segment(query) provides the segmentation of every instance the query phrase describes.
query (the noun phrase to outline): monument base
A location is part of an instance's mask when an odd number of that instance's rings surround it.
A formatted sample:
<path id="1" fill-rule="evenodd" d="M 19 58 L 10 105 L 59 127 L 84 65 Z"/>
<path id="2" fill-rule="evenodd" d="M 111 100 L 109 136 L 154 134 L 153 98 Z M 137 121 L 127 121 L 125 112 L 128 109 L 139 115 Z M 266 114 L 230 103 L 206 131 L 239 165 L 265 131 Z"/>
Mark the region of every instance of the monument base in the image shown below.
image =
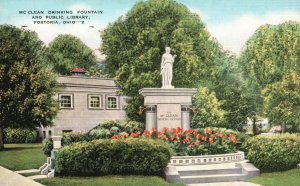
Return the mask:
<path id="1" fill-rule="evenodd" d="M 193 88 L 169 88 L 171 89 L 163 88 L 144 88 L 139 90 L 139 92 L 144 98 L 144 104 L 146 107 L 146 129 L 149 130 L 155 128 L 160 132 L 164 127 L 169 128 L 173 128 L 180 127 L 184 130 L 190 129 L 190 107 L 192 103 L 192 98 L 193 94 L 195 94 L 197 90 Z"/>

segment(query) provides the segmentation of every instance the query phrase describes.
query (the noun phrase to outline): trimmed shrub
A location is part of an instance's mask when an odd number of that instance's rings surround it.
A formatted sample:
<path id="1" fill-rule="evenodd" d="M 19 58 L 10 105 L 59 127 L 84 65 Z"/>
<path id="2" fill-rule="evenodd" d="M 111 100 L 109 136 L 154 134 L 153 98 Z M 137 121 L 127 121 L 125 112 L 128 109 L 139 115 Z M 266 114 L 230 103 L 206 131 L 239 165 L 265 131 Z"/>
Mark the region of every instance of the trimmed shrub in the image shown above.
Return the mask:
<path id="1" fill-rule="evenodd" d="M 51 138 L 46 138 L 43 140 L 43 144 L 42 151 L 43 151 L 45 155 L 50 156 L 51 156 L 51 151 L 53 148 L 53 142 Z"/>
<path id="2" fill-rule="evenodd" d="M 32 143 L 37 142 L 37 138 L 38 134 L 36 130 L 32 129 L 16 128 L 7 128 L 5 129 L 4 130 L 4 142 L 7 143 Z"/>
<path id="3" fill-rule="evenodd" d="M 290 169 L 295 168 L 300 161 L 300 136 L 293 134 L 275 134 L 277 135 L 265 136 L 256 136 L 248 139 L 242 146 L 245 152 L 247 158 L 258 168 L 263 172 L 285 171 Z"/>
<path id="4" fill-rule="evenodd" d="M 116 134 L 120 133 L 120 129 L 117 127 L 111 127 L 109 131 L 111 132 L 109 133 Z M 107 129 L 106 128 L 106 130 L 107 130 Z"/>
<path id="5" fill-rule="evenodd" d="M 62 137 L 62 146 L 71 144 L 71 143 L 83 141 L 89 141 L 93 139 L 93 136 L 90 136 L 86 134 L 82 134 L 77 132 L 67 132 L 69 133 L 64 133 Z M 46 138 L 43 140 L 43 144 L 42 151 L 43 151 L 45 155 L 49 156 L 51 155 L 51 151 L 53 148 L 53 142 L 51 138 L 49 137 L 50 138 Z"/>
<path id="6" fill-rule="evenodd" d="M 67 133 L 63 133 L 62 143 L 63 147 L 64 145 L 68 145 L 75 142 L 85 141 L 89 141 L 91 140 L 89 136 L 87 135 L 89 134 L 84 134 L 77 132 L 69 132 Z"/>
<path id="7" fill-rule="evenodd" d="M 124 129 L 123 127 L 124 132 L 131 133 L 139 131 L 143 131 L 144 129 L 145 124 L 144 123 L 131 120 L 127 120 L 124 124 Z"/>
<path id="8" fill-rule="evenodd" d="M 65 146 L 58 151 L 55 164 L 55 170 L 58 175 L 71 175 L 75 176 L 92 175 L 125 174 L 161 175 L 171 158 L 171 151 L 168 145 L 158 140 L 131 138 L 127 139 L 112 139 L 114 140 L 106 139 L 95 140 L 88 142 L 84 142 L 74 143 L 68 146 Z"/>
<path id="9" fill-rule="evenodd" d="M 110 130 L 101 128 L 99 129 L 94 129 L 89 132 L 89 136 L 90 135 L 93 137 L 91 138 L 97 139 L 101 139 L 108 138 L 112 137 L 112 132 L 111 134 Z"/>
<path id="10" fill-rule="evenodd" d="M 108 120 L 99 125 L 95 128 L 97 129 L 101 128 L 106 129 L 111 131 L 111 133 L 115 133 L 115 129 L 117 128 L 120 130 L 117 132 L 125 132 L 130 133 L 139 131 L 143 131 L 144 129 L 144 123 L 131 120 Z M 112 130 L 113 128 L 113 132 Z"/>

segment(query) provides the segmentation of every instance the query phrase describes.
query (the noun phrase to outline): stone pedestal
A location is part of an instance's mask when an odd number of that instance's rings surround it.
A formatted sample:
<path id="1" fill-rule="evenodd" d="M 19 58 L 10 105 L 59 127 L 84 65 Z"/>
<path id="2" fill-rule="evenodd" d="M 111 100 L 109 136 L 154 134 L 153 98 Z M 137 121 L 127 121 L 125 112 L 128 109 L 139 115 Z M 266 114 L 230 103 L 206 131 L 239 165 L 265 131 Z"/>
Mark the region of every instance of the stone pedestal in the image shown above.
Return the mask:
<path id="1" fill-rule="evenodd" d="M 175 88 L 169 89 L 163 88 L 165 89 L 159 88 L 142 88 L 139 92 L 144 98 L 144 104 L 146 107 L 146 129 L 149 130 L 155 128 L 160 132 L 164 127 L 171 128 L 181 127 L 184 131 L 190 128 L 190 107 L 192 103 L 192 95 L 196 93 L 196 89 L 186 88 Z"/>
<path id="2" fill-rule="evenodd" d="M 53 143 L 53 149 L 60 149 L 61 148 L 61 144 L 62 136 L 51 136 Z"/>

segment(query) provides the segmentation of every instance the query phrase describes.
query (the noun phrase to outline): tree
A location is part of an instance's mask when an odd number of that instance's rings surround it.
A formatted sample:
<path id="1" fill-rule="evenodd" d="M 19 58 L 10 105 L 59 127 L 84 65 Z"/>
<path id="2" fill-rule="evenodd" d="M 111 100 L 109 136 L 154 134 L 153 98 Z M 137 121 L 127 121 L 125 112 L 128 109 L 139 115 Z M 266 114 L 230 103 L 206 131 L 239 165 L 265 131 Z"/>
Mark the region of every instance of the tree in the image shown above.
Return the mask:
<path id="1" fill-rule="evenodd" d="M 248 89 L 246 80 L 242 75 L 242 71 L 239 65 L 238 60 L 234 55 L 227 51 L 225 51 L 220 57 L 215 60 L 220 61 L 215 63 L 218 65 L 214 69 L 214 75 L 212 79 L 207 80 L 205 86 L 209 87 L 211 91 L 215 92 L 216 98 L 221 102 L 220 109 L 224 110 L 225 112 L 222 125 L 224 127 L 237 130 L 242 131 L 247 122 L 247 118 L 250 114 L 249 95 L 246 94 Z"/>
<path id="2" fill-rule="evenodd" d="M 55 71 L 61 75 L 65 75 L 69 74 L 72 69 L 78 67 L 83 68 L 87 70 L 91 67 L 95 65 L 96 65 L 96 58 L 91 49 L 87 46 L 78 38 L 74 36 L 67 34 L 63 35 L 61 34 L 56 37 L 49 45 L 46 51 L 47 53 L 47 62 L 53 65 Z"/>
<path id="3" fill-rule="evenodd" d="M 281 80 L 292 69 L 299 73 L 300 71 L 299 64 L 300 66 L 300 24 L 297 22 L 290 21 L 275 26 L 271 25 L 264 25 L 259 28 L 255 33 L 247 42 L 246 48 L 243 52 L 241 56 L 241 62 L 244 69 L 247 74 L 249 74 L 250 78 L 254 79 L 261 88 L 263 88 L 268 85 Z"/>
<path id="4" fill-rule="evenodd" d="M 128 116 L 135 118 L 140 118 L 137 114 L 139 106 L 143 105 L 141 96 L 139 99 L 138 90 L 145 87 L 161 87 L 160 67 L 161 57 L 165 50 L 166 45 L 171 47 L 171 53 L 177 55 L 174 65 L 173 70 L 174 75 L 172 84 L 176 87 L 198 87 L 199 82 L 211 76 L 215 58 L 220 52 L 219 45 L 210 36 L 204 25 L 196 14 L 192 13 L 183 5 L 171 0 L 151 0 L 139 2 L 134 7 L 123 17 L 118 18 L 114 23 L 110 23 L 106 29 L 101 33 L 102 43 L 101 50 L 106 56 L 105 62 L 108 73 L 112 76 L 117 78 L 122 89 L 121 93 L 133 98 L 128 104 L 126 108 Z"/>
<path id="5" fill-rule="evenodd" d="M 41 126 L 50 126 L 57 112 L 57 103 L 52 99 L 56 89 L 56 78 L 51 71 L 51 70 L 43 66 L 44 49 L 42 41 L 39 40 L 37 34 L 34 32 L 17 28 L 13 26 L 5 25 L 0 25 L 0 150 L 4 149 L 3 140 L 3 130 L 8 127 L 16 127 L 33 128 Z"/>
<path id="6" fill-rule="evenodd" d="M 194 128 L 203 128 L 208 126 L 219 127 L 226 127 L 224 124 L 224 116 L 226 113 L 225 111 L 221 109 L 222 102 L 217 99 L 215 94 L 214 92 L 210 92 L 208 88 L 204 87 L 200 87 L 197 91 L 197 92 L 193 98 L 193 105 L 195 106 L 196 110 L 192 118 L 191 123 L 191 127 Z"/>
<path id="7" fill-rule="evenodd" d="M 283 115 L 282 110 L 272 110 L 271 106 L 282 104 L 283 99 L 278 99 L 274 96 L 268 96 L 265 92 L 269 92 L 275 95 L 275 91 L 279 91 L 276 94 L 281 94 L 278 87 L 271 91 L 274 86 L 283 86 L 282 84 L 285 78 L 289 76 L 291 72 L 299 74 L 300 70 L 300 26 L 299 22 L 289 21 L 275 26 L 271 25 L 262 25 L 248 41 L 244 51 L 242 53 L 240 60 L 241 65 L 249 81 L 255 96 L 252 100 L 256 100 L 256 108 L 254 113 L 263 115 L 264 114 L 268 115 L 264 115 L 274 122 L 279 120 L 272 117 Z M 290 119 L 288 117 L 284 117 L 285 121 L 281 120 L 284 124 L 294 118 L 292 115 L 289 115 Z M 298 109 L 294 103 L 289 106 L 294 106 L 294 109 Z M 264 93 L 260 94 L 263 89 Z M 290 100 L 285 100 L 285 101 L 290 102 Z M 287 99 L 287 97 L 283 98 Z"/>
<path id="8" fill-rule="evenodd" d="M 275 123 L 280 123 L 284 125 L 291 125 L 294 130 L 298 127 L 299 130 L 300 122 L 300 78 L 299 74 L 295 71 L 291 70 L 288 74 L 284 76 L 282 80 L 269 85 L 263 89 L 262 94 L 265 102 L 264 106 L 264 110 L 265 114 L 269 116 L 271 120 Z"/>
<path id="9" fill-rule="evenodd" d="M 244 90 L 247 101 L 248 107 L 248 114 L 245 116 L 249 118 L 252 123 L 252 131 L 254 135 L 260 134 L 259 133 L 259 126 L 257 126 L 257 122 L 261 117 L 263 115 L 262 112 L 263 102 L 261 94 L 261 91 L 259 87 L 255 82 L 250 80 L 251 79 L 247 79 L 247 88 Z"/>
<path id="10" fill-rule="evenodd" d="M 97 62 L 94 66 L 92 66 L 87 70 L 85 75 L 89 77 L 107 78 L 109 78 L 109 75 L 104 72 L 104 68 L 102 63 L 101 62 Z"/>

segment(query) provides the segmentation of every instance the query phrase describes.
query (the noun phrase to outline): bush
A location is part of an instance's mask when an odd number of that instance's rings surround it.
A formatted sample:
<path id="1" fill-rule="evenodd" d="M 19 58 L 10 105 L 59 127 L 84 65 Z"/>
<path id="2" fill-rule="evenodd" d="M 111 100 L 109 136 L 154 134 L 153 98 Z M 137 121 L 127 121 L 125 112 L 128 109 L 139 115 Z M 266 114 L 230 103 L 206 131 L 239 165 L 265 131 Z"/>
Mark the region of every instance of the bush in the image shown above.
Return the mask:
<path id="1" fill-rule="evenodd" d="M 32 143 L 37 142 L 37 138 L 38 134 L 36 130 L 31 129 L 17 128 L 7 128 L 5 129 L 4 130 L 4 142 L 7 143 Z"/>
<path id="2" fill-rule="evenodd" d="M 161 175 L 171 158 L 171 153 L 168 145 L 157 140 L 134 138 L 130 138 L 126 139 L 112 139 L 114 140 L 106 139 L 95 140 L 88 142 L 84 142 L 74 143 L 68 146 L 65 146 L 58 151 L 55 164 L 55 170 L 58 175 L 77 175 L 81 176 L 86 175 L 97 175 L 120 174 L 132 174 L 155 175 Z"/>
<path id="3" fill-rule="evenodd" d="M 257 136 L 250 138 L 243 144 L 243 148 L 245 152 L 247 158 L 258 168 L 263 172 L 283 171 L 295 168 L 300 161 L 300 136 L 293 134 L 277 134 L 270 136 Z"/>
<path id="4" fill-rule="evenodd" d="M 111 133 L 115 133 L 115 130 L 112 131 L 111 129 L 115 129 L 117 128 L 120 130 L 117 132 L 125 132 L 130 133 L 139 131 L 143 131 L 144 129 L 144 123 L 131 120 L 108 120 L 99 125 L 95 128 L 98 129 L 102 129 L 100 128 L 106 129 L 111 131 Z"/>
<path id="5" fill-rule="evenodd" d="M 89 132 L 89 136 L 90 135 L 93 137 L 91 138 L 97 139 L 101 139 L 108 138 L 112 137 L 112 132 L 111 134 L 110 130 L 106 129 L 101 129 L 102 128 L 98 129 L 94 129 Z"/>
<path id="6" fill-rule="evenodd" d="M 69 132 L 67 133 L 63 133 L 62 142 L 62 146 L 71 144 L 71 143 L 83 141 L 88 141 L 92 140 L 90 139 L 91 137 L 87 135 L 89 134 L 84 134 L 77 132 Z"/>
<path id="7" fill-rule="evenodd" d="M 109 133 L 116 134 L 120 133 L 120 129 L 117 127 L 111 127 L 109 131 L 111 132 Z M 106 128 L 105 130 L 107 130 Z"/>
<path id="8" fill-rule="evenodd" d="M 61 145 L 62 143 L 62 146 L 71 144 L 71 143 L 83 141 L 89 141 L 93 139 L 93 136 L 90 136 L 86 134 L 82 134 L 77 132 L 70 132 L 66 133 L 63 133 L 62 140 Z M 46 138 L 43 140 L 43 144 L 42 151 L 43 151 L 45 155 L 50 156 L 53 148 L 53 142 L 51 138 Z"/>
<path id="9" fill-rule="evenodd" d="M 46 138 L 43 140 L 43 144 L 42 151 L 45 152 L 43 153 L 49 157 L 50 155 L 51 157 L 51 152 L 53 148 L 53 142 L 51 138 Z"/>

